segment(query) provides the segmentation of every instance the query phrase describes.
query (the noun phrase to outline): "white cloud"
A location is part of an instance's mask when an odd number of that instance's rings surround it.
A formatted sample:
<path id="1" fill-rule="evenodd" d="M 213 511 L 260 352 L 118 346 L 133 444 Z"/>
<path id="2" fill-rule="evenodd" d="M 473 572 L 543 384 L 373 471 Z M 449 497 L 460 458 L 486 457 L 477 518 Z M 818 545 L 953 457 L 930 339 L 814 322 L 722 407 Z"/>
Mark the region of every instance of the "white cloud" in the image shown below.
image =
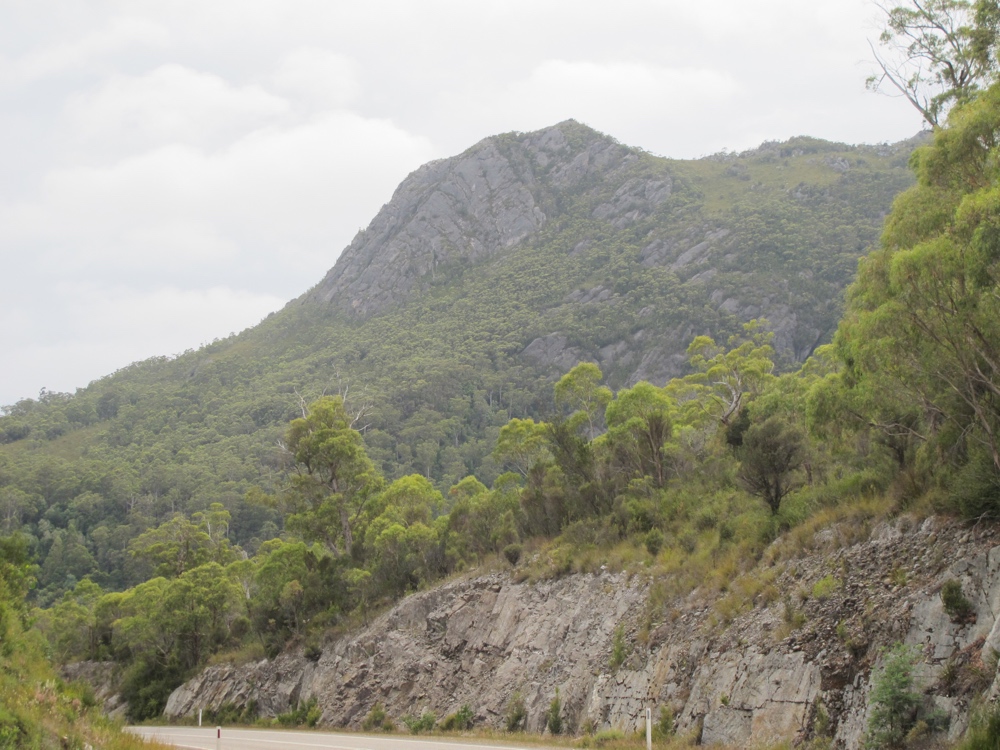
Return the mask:
<path id="1" fill-rule="evenodd" d="M 541 123 L 551 123 L 570 116 L 596 124 L 608 123 L 605 128 L 614 134 L 616 128 L 640 118 L 659 120 L 665 117 L 682 120 L 686 113 L 716 106 L 720 101 L 730 100 L 737 92 L 735 81 L 727 72 L 701 68 L 666 68 L 633 62 L 606 62 L 549 60 L 538 65 L 526 80 L 512 85 L 507 103 L 536 112 Z"/>
<path id="2" fill-rule="evenodd" d="M 92 148 L 96 144 L 118 150 L 168 143 L 214 145 L 245 133 L 288 113 L 291 108 L 286 100 L 269 93 L 256 85 L 234 87 L 219 76 L 196 71 L 177 64 L 165 64 L 142 76 L 115 75 L 106 80 L 97 90 L 73 96 L 69 101 L 68 116 L 73 132 Z"/>
<path id="3" fill-rule="evenodd" d="M 308 249 L 324 260 L 312 273 L 323 274 L 360 226 L 366 223 L 405 175 L 434 155 L 427 140 L 405 133 L 388 121 L 367 119 L 346 111 L 318 116 L 291 127 L 268 127 L 252 133 L 216 153 L 181 145 L 165 146 L 106 166 L 62 168 L 47 176 L 37 200 L 0 208 L 0 242 L 8 247 L 33 246 L 57 274 L 110 264 L 151 272 L 171 270 L 193 277 L 215 263 L 234 261 L 239 256 L 276 252 L 283 247 Z M 300 283 L 302 290 L 318 278 Z"/>
<path id="4" fill-rule="evenodd" d="M 23 85 L 54 75 L 79 72 L 81 68 L 89 66 L 113 54 L 133 48 L 164 48 L 170 43 L 170 33 L 164 26 L 144 18 L 132 17 L 113 17 L 100 29 L 68 42 L 43 45 L 20 57 L 13 59 L 0 59 L 0 82 L 9 85 Z"/>
<path id="5" fill-rule="evenodd" d="M 270 77 L 270 81 L 276 88 L 302 100 L 309 106 L 323 109 L 343 107 L 355 101 L 361 90 L 356 62 L 347 57 L 326 49 L 308 47 L 295 50 L 287 55 L 275 73 Z"/>

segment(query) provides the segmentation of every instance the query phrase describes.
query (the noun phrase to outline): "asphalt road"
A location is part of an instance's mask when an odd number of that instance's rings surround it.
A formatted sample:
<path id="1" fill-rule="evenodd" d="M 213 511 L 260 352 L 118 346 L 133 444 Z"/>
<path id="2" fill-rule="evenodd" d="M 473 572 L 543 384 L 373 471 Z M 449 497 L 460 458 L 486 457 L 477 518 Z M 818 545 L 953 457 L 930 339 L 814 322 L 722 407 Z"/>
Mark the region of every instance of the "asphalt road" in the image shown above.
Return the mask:
<path id="1" fill-rule="evenodd" d="M 292 731 L 222 728 L 221 742 L 217 744 L 216 727 L 129 727 L 128 730 L 138 735 L 180 748 L 196 750 L 270 750 L 308 748 L 320 750 L 436 750 L 442 748 L 449 750 L 526 750 L 522 747 L 436 738 L 421 739 L 392 736 L 377 736 L 309 731 Z"/>

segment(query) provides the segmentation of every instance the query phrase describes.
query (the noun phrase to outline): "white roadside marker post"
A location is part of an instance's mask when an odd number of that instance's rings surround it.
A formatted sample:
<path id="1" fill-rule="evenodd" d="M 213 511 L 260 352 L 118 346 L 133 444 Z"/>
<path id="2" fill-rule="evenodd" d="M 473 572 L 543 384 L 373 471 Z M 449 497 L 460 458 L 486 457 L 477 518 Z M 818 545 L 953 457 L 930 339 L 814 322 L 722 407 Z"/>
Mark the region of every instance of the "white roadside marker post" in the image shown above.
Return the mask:
<path id="1" fill-rule="evenodd" d="M 216 750 L 220 750 L 221 748 L 221 726 L 217 726 L 217 735 Z"/>
<path id="2" fill-rule="evenodd" d="M 652 709 L 648 706 L 645 710 L 646 728 L 646 742 L 647 750 L 652 750 Z"/>
<path id="3" fill-rule="evenodd" d="M 199 728 L 202 727 L 202 710 L 203 709 L 199 708 L 198 715 L 198 724 Z"/>

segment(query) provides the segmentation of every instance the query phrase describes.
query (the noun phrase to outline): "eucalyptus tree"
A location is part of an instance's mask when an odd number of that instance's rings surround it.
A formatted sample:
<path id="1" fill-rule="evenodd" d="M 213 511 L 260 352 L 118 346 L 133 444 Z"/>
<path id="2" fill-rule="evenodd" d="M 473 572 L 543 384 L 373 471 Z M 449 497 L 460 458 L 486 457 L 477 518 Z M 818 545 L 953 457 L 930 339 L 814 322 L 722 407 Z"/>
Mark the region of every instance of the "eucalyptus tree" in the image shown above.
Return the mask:
<path id="1" fill-rule="evenodd" d="M 997 0 L 910 0 L 905 4 L 892 7 L 876 2 L 885 17 L 885 26 L 872 50 L 879 72 L 869 78 L 866 85 L 876 92 L 887 87 L 905 97 L 920 113 L 926 122 L 935 129 L 942 125 L 944 116 L 952 106 L 966 102 L 996 79 L 998 34 L 1000 27 L 1000 11 Z"/>

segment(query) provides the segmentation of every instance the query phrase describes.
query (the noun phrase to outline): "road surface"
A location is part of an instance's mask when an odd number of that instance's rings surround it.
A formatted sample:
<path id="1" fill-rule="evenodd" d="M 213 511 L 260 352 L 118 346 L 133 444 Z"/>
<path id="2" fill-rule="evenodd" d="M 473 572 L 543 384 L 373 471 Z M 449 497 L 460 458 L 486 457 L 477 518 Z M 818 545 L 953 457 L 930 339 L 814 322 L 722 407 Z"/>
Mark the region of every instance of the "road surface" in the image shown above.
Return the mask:
<path id="1" fill-rule="evenodd" d="M 443 748 L 450 750 L 526 750 L 522 747 L 465 740 L 452 740 L 435 737 L 424 739 L 394 736 L 377 736 L 311 731 L 298 731 L 221 728 L 221 742 L 217 744 L 216 727 L 129 727 L 127 731 L 179 748 L 194 750 L 274 750 L 285 748 L 291 750 L 436 750 Z"/>

